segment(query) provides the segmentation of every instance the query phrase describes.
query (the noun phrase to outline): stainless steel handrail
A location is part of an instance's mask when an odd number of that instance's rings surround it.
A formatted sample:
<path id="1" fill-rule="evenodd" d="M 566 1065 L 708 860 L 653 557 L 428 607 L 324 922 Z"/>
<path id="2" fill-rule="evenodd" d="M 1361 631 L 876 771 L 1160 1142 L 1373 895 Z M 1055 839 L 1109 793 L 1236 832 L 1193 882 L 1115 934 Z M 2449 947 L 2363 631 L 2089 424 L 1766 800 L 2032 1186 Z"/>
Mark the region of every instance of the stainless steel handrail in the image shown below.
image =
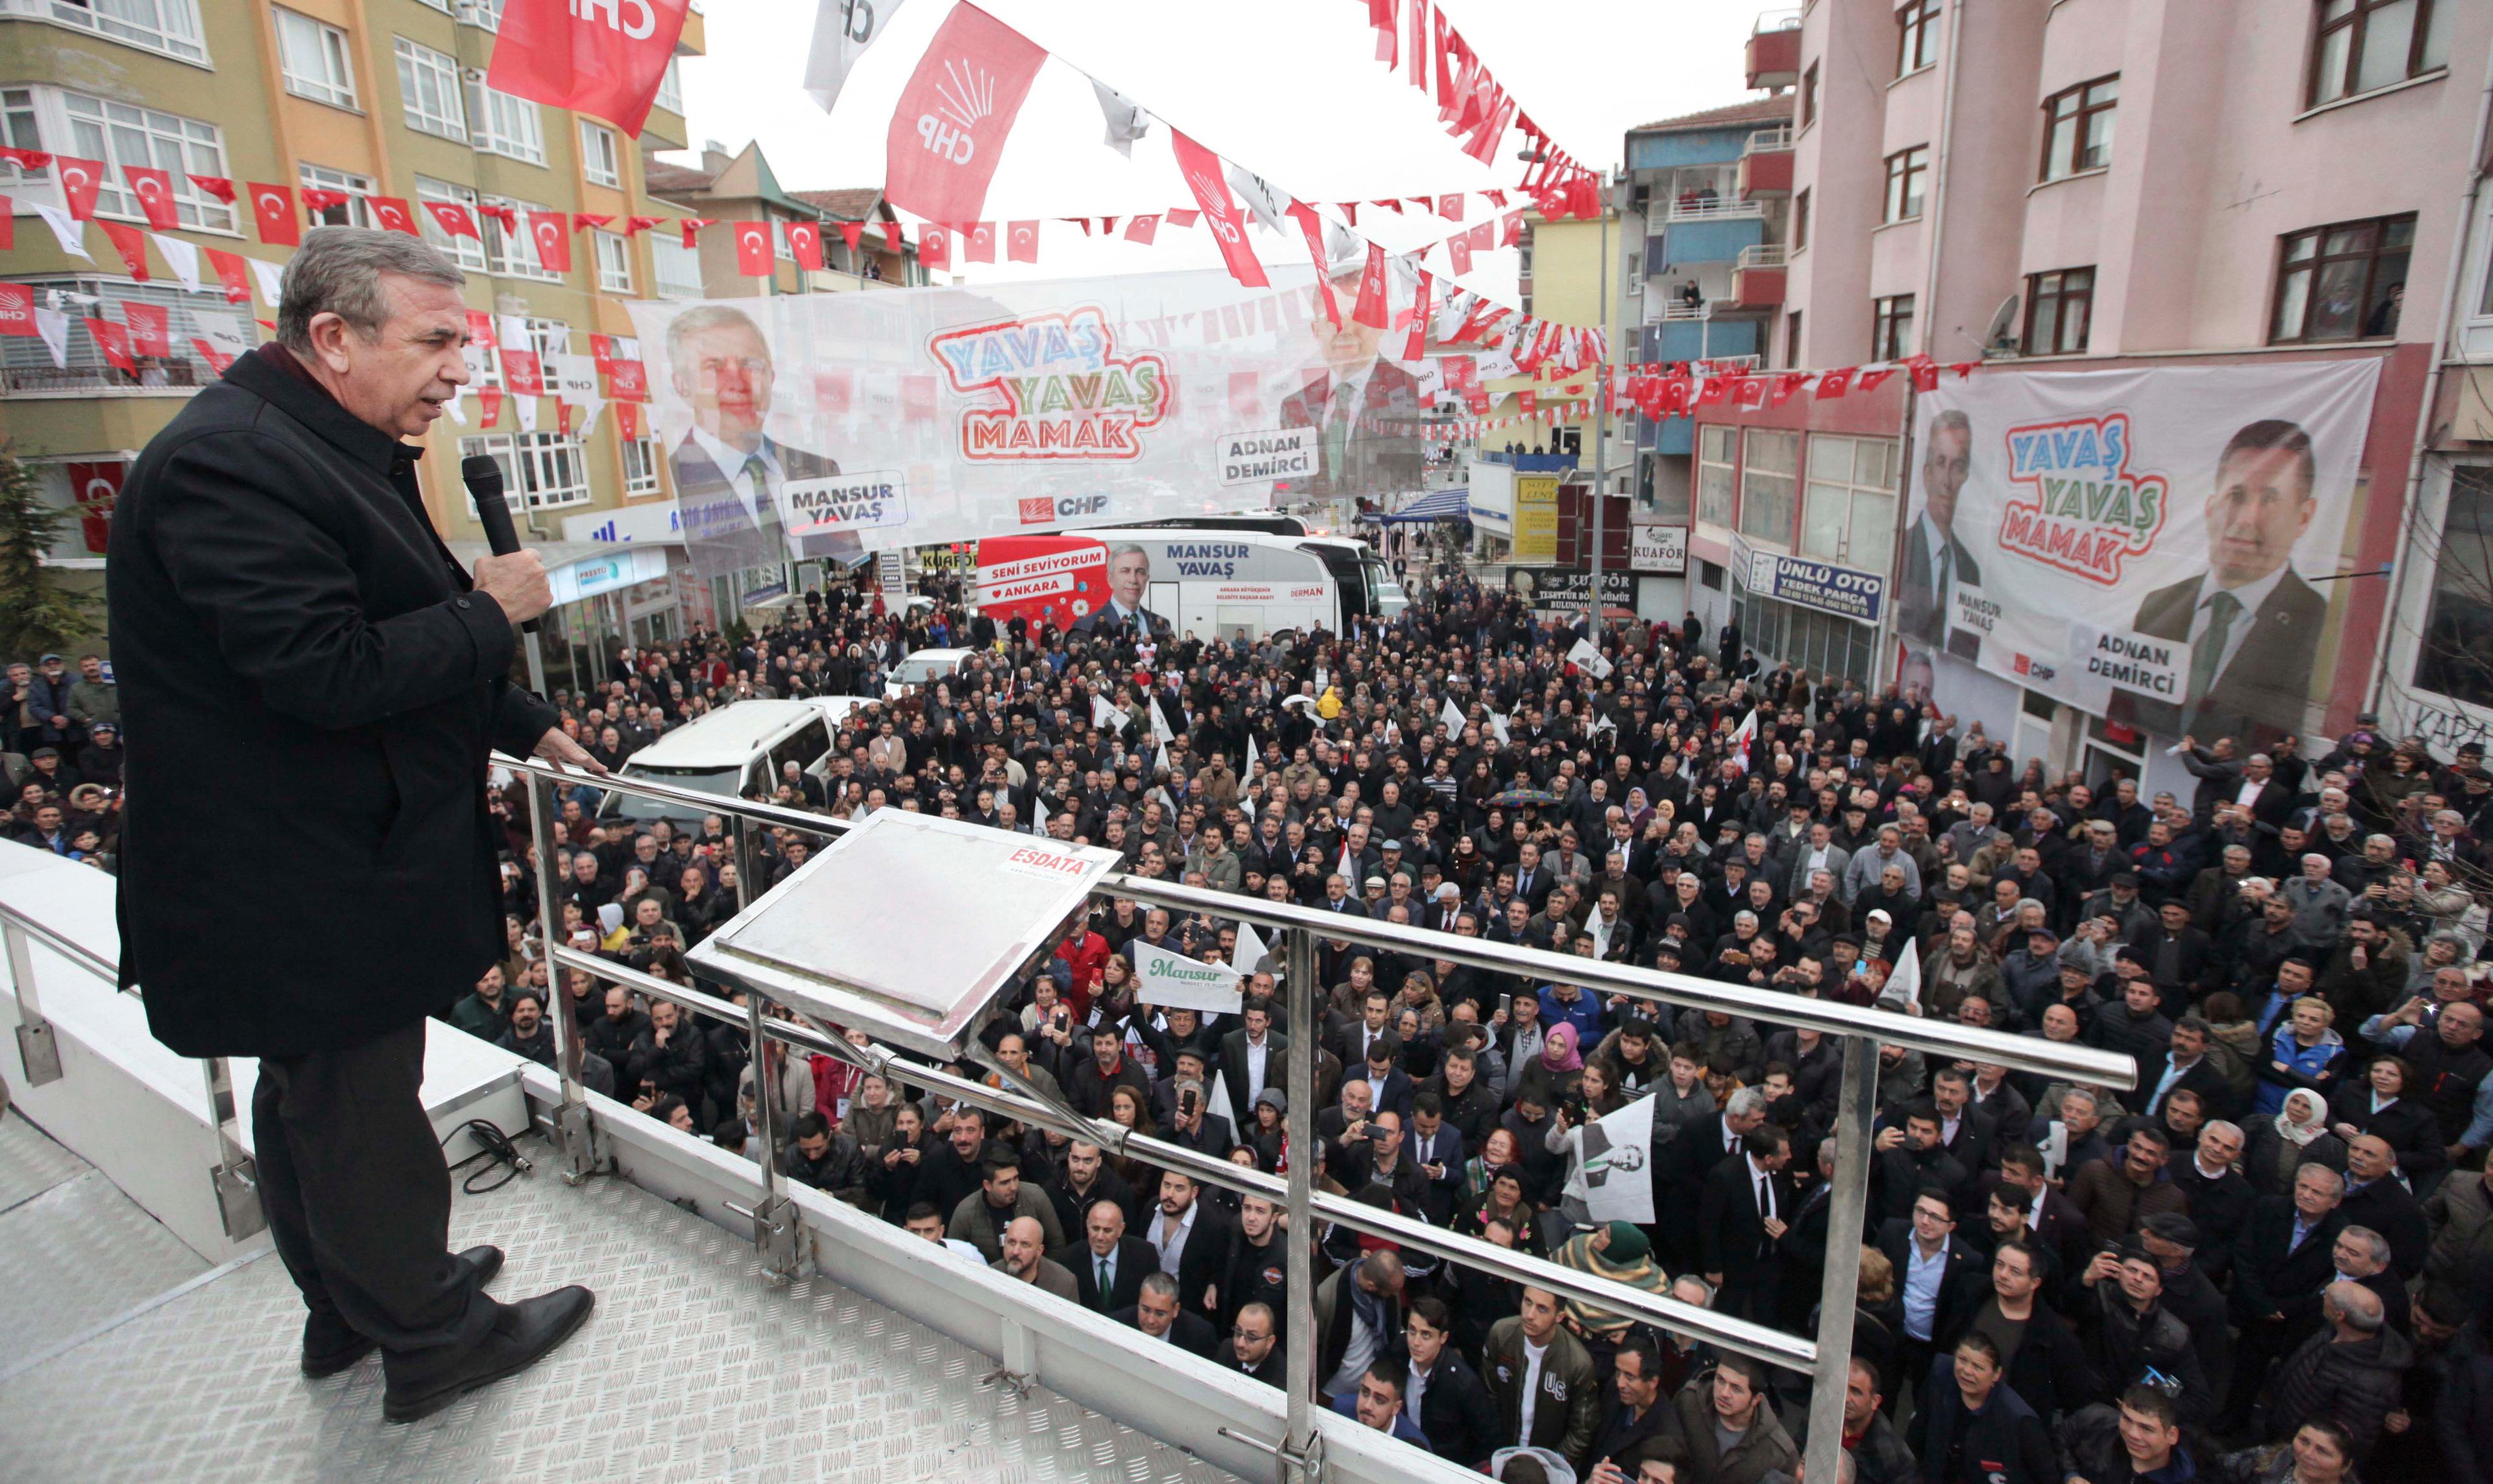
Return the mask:
<path id="1" fill-rule="evenodd" d="M 1660 1003 L 1717 1011 L 1834 1035 L 1858 1035 L 1950 1058 L 1987 1062 L 2122 1090 L 2137 1086 L 2135 1059 L 2087 1047 L 1772 992 L 1749 990 L 1685 974 L 1625 967 L 1597 961 L 1367 918 L 1357 918 L 1116 872 L 1101 879 L 1096 894 L 1144 901 L 1284 932 L 1305 929 L 1319 937 L 1373 944 L 1427 958 Z M 496 757 L 506 766 L 550 780 L 639 794 L 827 836 L 855 827 L 853 821 L 713 795 L 640 779 L 599 778 L 538 761 Z"/>

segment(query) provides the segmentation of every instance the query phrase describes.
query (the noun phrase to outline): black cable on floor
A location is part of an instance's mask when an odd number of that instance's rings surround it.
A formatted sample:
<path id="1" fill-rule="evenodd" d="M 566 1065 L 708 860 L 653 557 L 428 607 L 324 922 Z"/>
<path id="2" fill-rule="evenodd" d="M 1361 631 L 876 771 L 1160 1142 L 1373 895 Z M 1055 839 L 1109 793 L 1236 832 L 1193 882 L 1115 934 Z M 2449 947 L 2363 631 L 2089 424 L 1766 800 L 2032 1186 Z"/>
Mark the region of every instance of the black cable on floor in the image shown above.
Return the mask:
<path id="1" fill-rule="evenodd" d="M 443 1146 L 462 1130 L 470 1134 L 481 1147 L 478 1151 L 449 1166 L 453 1173 L 484 1159 L 507 1170 L 501 1178 L 481 1186 L 478 1182 L 495 1172 L 491 1167 L 469 1175 L 462 1184 L 462 1192 L 470 1195 L 487 1193 L 500 1188 L 532 1169 L 532 1162 L 521 1153 L 510 1136 L 490 1120 L 472 1117 L 442 1139 Z"/>

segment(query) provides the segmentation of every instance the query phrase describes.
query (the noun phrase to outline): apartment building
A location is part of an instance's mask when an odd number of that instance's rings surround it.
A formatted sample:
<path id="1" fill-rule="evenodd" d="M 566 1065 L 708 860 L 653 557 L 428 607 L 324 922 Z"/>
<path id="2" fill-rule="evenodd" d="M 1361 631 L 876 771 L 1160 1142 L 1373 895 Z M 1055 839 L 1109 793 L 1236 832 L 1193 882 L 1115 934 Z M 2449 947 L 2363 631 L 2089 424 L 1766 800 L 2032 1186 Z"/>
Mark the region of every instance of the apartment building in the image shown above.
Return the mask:
<path id="1" fill-rule="evenodd" d="M 1779 241 L 1761 226 L 1751 265 L 1774 273 L 1773 297 L 1698 267 L 1696 298 L 1711 311 L 1718 283 L 1760 321 L 1754 350 L 1768 368 L 1820 370 L 1928 355 L 1937 361 L 2053 371 L 2370 357 L 2382 362 L 2347 544 L 2328 594 L 2337 641 L 2323 655 L 2309 732 L 2342 732 L 2371 694 L 2392 595 L 2380 573 L 2399 550 L 2418 439 L 2485 437 L 2488 420 L 2459 408 L 2473 378 L 2438 375 L 2446 323 L 2492 337 L 2478 178 L 2493 9 L 2447 0 L 2063 0 L 1984 5 L 1956 0 L 1816 0 L 1762 19 L 1748 45 L 1752 85 L 1787 89 L 1789 172 Z M 1711 625 L 1735 616 L 1759 654 L 1875 683 L 1895 674 L 1894 628 L 1749 591 L 1745 576 L 1756 551 L 1804 557 L 1877 582 L 1892 580 L 1910 472 L 1908 378 L 1835 401 L 1803 395 L 1770 410 L 1702 407 L 1692 424 L 1691 597 Z M 2164 749 L 2125 728 L 1964 665 L 1990 733 L 2056 765 L 2138 771 Z M 1779 138 L 1741 158 L 1753 185 Z"/>

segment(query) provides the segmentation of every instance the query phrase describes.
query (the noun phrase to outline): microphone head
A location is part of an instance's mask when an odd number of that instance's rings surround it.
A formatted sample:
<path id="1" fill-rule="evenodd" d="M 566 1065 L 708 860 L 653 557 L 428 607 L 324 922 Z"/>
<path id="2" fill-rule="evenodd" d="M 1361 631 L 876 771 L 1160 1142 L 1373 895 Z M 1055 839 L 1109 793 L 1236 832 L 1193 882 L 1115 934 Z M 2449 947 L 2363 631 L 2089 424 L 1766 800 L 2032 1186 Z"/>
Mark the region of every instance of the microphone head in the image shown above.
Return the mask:
<path id="1" fill-rule="evenodd" d="M 479 454 L 466 457 L 462 462 L 461 473 L 464 485 L 471 491 L 490 490 L 499 496 L 503 487 L 503 476 L 498 462 L 492 456 Z"/>

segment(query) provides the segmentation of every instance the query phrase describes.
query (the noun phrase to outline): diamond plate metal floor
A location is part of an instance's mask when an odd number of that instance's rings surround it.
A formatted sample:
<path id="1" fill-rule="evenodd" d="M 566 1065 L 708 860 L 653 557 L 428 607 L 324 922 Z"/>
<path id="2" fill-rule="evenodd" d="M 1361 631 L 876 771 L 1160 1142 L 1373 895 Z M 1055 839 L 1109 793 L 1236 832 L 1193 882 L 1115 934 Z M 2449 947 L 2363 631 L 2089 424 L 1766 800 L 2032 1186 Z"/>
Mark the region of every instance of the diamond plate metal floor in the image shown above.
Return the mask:
<path id="1" fill-rule="evenodd" d="M 207 1262 L 113 1185 L 110 1180 L 11 1111 L 0 1123 L 0 1254 L 8 1281 L 0 1284 L 0 1372 L 98 1323 L 107 1321 L 207 1269 Z"/>
<path id="2" fill-rule="evenodd" d="M 867 1484 L 1031 1484 L 1226 1480 L 1230 1475 L 1051 1393 L 978 1386 L 989 1359 L 837 1286 L 813 1280 L 775 1290 L 759 1282 L 751 1246 L 658 1198 L 611 1179 L 576 1191 L 542 1172 L 482 1196 L 458 1198 L 453 1243 L 495 1242 L 509 1255 L 495 1291 L 518 1297 L 564 1281 L 588 1283 L 600 1299 L 590 1323 L 545 1364 L 409 1427 L 382 1423 L 378 1361 L 326 1381 L 306 1381 L 295 1370 L 302 1309 L 281 1263 L 266 1260 L 236 1267 L 0 1385 L 0 1454 L 11 1481 L 153 1479 L 274 1484 L 279 1481 L 625 1480 L 683 1484 L 714 1480 L 837 1480 Z"/>

